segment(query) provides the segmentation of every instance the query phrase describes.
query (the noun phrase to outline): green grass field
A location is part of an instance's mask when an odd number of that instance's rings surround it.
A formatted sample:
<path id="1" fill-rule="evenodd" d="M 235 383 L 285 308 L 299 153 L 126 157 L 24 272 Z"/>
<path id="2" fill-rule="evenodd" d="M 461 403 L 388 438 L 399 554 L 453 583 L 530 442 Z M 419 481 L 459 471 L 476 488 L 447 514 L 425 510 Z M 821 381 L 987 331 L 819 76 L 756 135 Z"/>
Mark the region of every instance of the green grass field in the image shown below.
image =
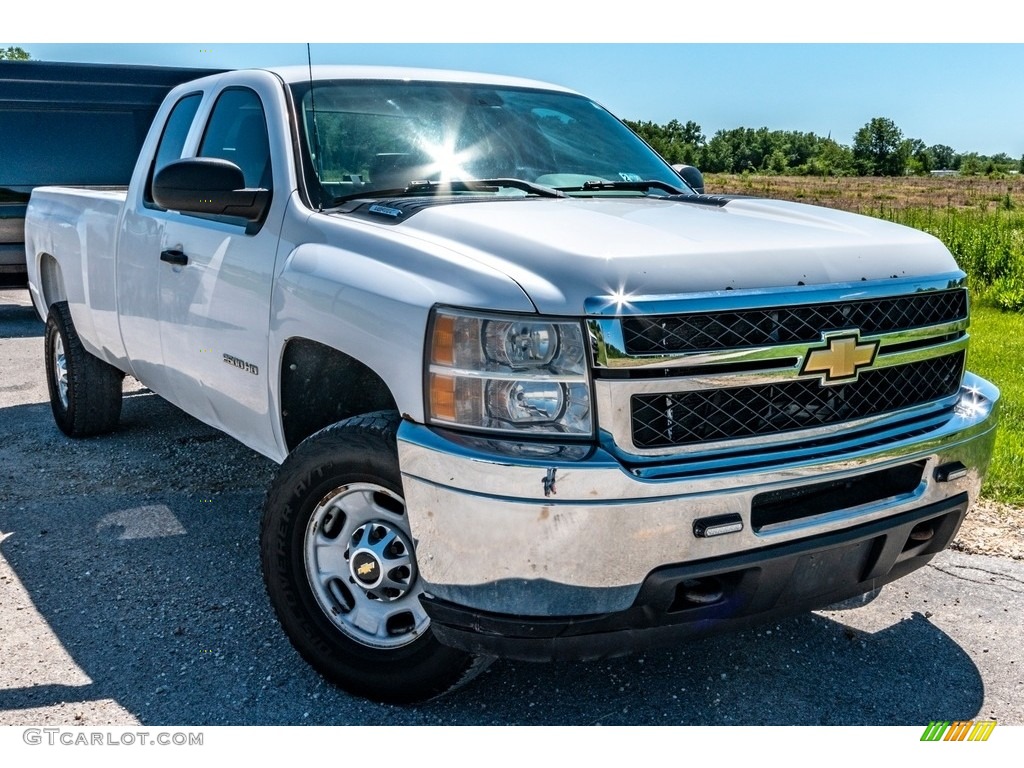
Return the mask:
<path id="1" fill-rule="evenodd" d="M 995 453 L 983 491 L 984 496 L 1001 502 L 1024 505 L 1024 214 L 1012 202 L 995 206 L 949 207 L 911 207 L 879 211 L 882 217 L 927 231 L 942 240 L 968 275 L 972 293 L 972 317 L 969 368 L 997 385 L 1002 391 L 1001 418 Z"/>
<path id="2" fill-rule="evenodd" d="M 1009 312 L 975 302 L 972 308 L 971 341 L 968 364 L 971 370 L 996 384 L 1001 390 L 1001 420 L 993 459 L 984 490 L 984 495 L 1002 502 L 1024 505 L 1024 313 Z"/>
<path id="3" fill-rule="evenodd" d="M 985 496 L 1001 502 L 1024 505 L 1024 214 L 1011 201 L 1009 206 L 1004 202 L 993 207 L 978 206 L 961 209 L 947 207 L 911 208 L 883 211 L 883 217 L 930 232 L 944 242 L 968 275 L 972 291 L 972 317 L 969 368 L 997 385 L 1002 391 L 1001 418 L 995 452 L 983 492 Z"/>

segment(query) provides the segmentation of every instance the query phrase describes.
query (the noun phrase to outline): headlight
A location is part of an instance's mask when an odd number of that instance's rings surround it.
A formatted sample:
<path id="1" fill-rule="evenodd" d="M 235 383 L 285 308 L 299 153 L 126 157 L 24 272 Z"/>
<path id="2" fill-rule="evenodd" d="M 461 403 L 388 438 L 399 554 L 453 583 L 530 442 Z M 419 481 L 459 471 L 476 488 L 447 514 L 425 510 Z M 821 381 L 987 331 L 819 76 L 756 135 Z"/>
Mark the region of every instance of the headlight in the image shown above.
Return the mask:
<path id="1" fill-rule="evenodd" d="M 582 326 L 580 322 L 436 309 L 432 319 L 427 360 L 428 419 L 433 423 L 494 431 L 584 436 L 593 434 L 587 363 Z"/>

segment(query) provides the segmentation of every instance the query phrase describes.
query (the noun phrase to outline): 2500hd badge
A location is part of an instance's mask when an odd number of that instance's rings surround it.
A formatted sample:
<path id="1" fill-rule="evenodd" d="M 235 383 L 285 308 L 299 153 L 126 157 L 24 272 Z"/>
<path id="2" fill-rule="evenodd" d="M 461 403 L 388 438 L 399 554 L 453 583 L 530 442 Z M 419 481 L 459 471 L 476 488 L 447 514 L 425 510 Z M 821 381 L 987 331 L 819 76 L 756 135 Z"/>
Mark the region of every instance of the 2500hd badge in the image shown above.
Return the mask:
<path id="1" fill-rule="evenodd" d="M 254 375 L 259 375 L 259 368 L 255 364 L 249 363 L 224 352 L 223 357 L 224 362 L 235 367 Z"/>

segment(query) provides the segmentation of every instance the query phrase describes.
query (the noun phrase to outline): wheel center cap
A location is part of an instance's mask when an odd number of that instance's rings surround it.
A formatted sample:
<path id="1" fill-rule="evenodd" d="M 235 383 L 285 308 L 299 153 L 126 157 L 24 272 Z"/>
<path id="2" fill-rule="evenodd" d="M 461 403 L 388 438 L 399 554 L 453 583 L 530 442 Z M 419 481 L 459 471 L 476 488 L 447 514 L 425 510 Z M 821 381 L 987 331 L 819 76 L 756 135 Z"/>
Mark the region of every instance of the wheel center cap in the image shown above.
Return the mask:
<path id="1" fill-rule="evenodd" d="M 383 576 L 381 565 L 374 553 L 369 550 L 363 549 L 355 552 L 352 556 L 350 562 L 350 570 L 354 579 L 364 588 L 373 588 L 381 583 Z"/>

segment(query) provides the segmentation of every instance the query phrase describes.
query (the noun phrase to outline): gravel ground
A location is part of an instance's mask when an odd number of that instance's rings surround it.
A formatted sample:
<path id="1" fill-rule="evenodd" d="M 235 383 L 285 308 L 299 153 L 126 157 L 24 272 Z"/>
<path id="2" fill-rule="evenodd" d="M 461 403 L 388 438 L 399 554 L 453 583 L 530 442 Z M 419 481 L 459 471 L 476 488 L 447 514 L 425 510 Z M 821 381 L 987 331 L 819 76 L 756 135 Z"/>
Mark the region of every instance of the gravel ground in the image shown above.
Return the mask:
<path id="1" fill-rule="evenodd" d="M 1001 724 L 1024 724 L 1024 650 L 1019 619 L 1024 581 L 1019 542 L 1005 551 L 1000 510 L 981 507 L 982 533 L 966 535 L 960 551 L 945 552 L 859 610 L 818 612 L 747 631 L 690 642 L 678 649 L 601 662 L 536 665 L 500 661 L 460 692 L 424 706 L 405 708 L 379 705 L 352 698 L 327 684 L 298 657 L 281 632 L 262 588 L 257 551 L 258 509 L 275 465 L 136 386 L 126 395 L 121 428 L 114 435 L 79 441 L 65 439 L 52 424 L 41 365 L 41 327 L 19 292 L 0 292 L 0 724 L 286 725 L 690 724 L 925 725 L 933 719 L 997 718 Z"/>
<path id="2" fill-rule="evenodd" d="M 1018 507 L 983 499 L 976 503 L 962 525 L 957 537 L 952 544 L 952 548 L 966 553 L 993 555 L 1012 558 L 1016 560 L 1024 560 L 1024 510 Z"/>

